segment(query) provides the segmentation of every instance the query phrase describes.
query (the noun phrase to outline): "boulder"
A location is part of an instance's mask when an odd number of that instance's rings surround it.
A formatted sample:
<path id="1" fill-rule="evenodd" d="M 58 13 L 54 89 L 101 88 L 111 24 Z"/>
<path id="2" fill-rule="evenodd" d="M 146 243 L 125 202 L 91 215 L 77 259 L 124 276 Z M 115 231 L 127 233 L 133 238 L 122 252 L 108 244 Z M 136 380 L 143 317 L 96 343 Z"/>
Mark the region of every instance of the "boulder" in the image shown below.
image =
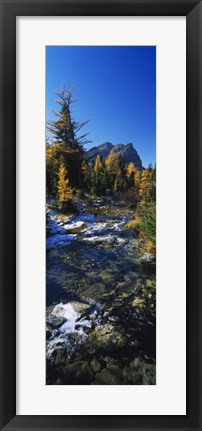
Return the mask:
<path id="1" fill-rule="evenodd" d="M 50 327 L 57 329 L 63 325 L 65 323 L 66 319 L 64 316 L 53 314 L 55 313 L 50 313 L 47 318 L 46 321 L 47 324 L 51 326 Z"/>
<path id="2" fill-rule="evenodd" d="M 86 361 L 78 361 L 76 362 L 68 365 L 64 367 L 63 371 L 64 377 L 64 383 L 69 384 L 79 384 L 77 385 L 84 384 L 91 384 L 92 380 L 94 379 L 94 375 L 89 365 Z"/>
<path id="3" fill-rule="evenodd" d="M 95 358 L 93 358 L 90 364 L 91 366 L 92 371 L 95 373 L 99 372 L 101 368 L 101 365 L 99 361 Z"/>
<path id="4" fill-rule="evenodd" d="M 78 221 L 74 223 L 73 222 L 65 225 L 63 226 L 68 232 L 75 233 L 79 232 L 83 229 L 84 221 Z"/>
<path id="5" fill-rule="evenodd" d="M 116 330 L 114 328 L 111 324 L 107 323 L 106 324 L 97 326 L 93 332 L 89 336 L 89 342 L 93 344 L 94 348 L 98 349 L 98 351 L 103 351 L 109 353 L 117 351 L 125 346 L 125 340 L 121 333 L 120 333 Z"/>
<path id="6" fill-rule="evenodd" d="M 156 260 L 155 255 L 154 257 L 151 253 L 147 252 L 140 258 L 140 262 L 143 264 L 155 263 Z"/>
<path id="7" fill-rule="evenodd" d="M 118 366 L 112 365 L 108 367 L 103 369 L 102 371 L 96 374 L 95 380 L 95 384 L 98 385 L 117 385 L 121 384 L 121 371 Z"/>

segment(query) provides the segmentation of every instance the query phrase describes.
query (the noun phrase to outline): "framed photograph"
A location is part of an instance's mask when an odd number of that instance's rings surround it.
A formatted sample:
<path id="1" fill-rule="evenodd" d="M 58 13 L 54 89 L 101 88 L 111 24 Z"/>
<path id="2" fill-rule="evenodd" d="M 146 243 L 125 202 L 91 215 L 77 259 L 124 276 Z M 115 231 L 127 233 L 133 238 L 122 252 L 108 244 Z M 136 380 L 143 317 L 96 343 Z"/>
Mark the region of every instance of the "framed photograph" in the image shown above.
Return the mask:
<path id="1" fill-rule="evenodd" d="M 201 1 L 196 1 L 88 2 L 11 1 L 1 0 L 1 36 L 1 179 L 1 322 L 1 430 L 28 429 L 89 429 L 201 430 L 201 265 L 200 194 L 201 140 Z"/>

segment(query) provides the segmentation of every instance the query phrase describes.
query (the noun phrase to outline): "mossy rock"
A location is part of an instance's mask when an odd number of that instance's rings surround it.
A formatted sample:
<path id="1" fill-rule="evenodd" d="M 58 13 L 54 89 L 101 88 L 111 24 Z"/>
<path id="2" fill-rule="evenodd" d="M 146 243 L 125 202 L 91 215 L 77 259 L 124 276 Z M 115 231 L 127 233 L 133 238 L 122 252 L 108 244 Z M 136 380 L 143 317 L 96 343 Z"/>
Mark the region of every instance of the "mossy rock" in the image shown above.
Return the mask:
<path id="1" fill-rule="evenodd" d="M 132 303 L 132 306 L 136 307 L 140 307 L 142 308 L 145 304 L 145 303 L 144 299 L 140 298 L 135 298 Z"/>
<path id="2" fill-rule="evenodd" d="M 157 287 L 156 286 L 156 281 L 155 281 L 151 279 L 147 279 L 145 285 L 146 283 L 146 287 L 153 288 Z"/>
<path id="3" fill-rule="evenodd" d="M 66 366 L 63 371 L 64 379 L 64 383 L 67 384 L 91 384 L 94 378 L 93 372 L 92 371 L 88 363 L 84 361 L 79 361 L 74 363 L 73 363 Z"/>
<path id="4" fill-rule="evenodd" d="M 136 358 L 129 364 L 130 365 L 125 367 L 123 372 L 124 384 L 145 385 L 155 385 L 156 383 L 156 368 L 155 364 L 145 362 L 140 358 Z"/>
<path id="5" fill-rule="evenodd" d="M 90 334 L 88 340 L 86 344 L 87 348 L 92 352 L 97 350 L 98 351 L 109 353 L 112 352 L 116 352 L 120 349 L 124 348 L 126 342 L 125 339 L 121 333 L 120 333 L 116 330 L 114 330 L 114 327 L 110 324 L 106 324 L 96 327 L 94 331 Z"/>
<path id="6" fill-rule="evenodd" d="M 95 380 L 95 384 L 98 385 L 117 385 L 121 384 L 121 373 L 120 369 L 116 366 L 109 366 L 111 367 L 104 368 L 101 372 L 96 374 Z"/>
<path id="7" fill-rule="evenodd" d="M 91 365 L 91 368 L 94 373 L 96 373 L 100 371 L 101 367 L 101 365 L 99 361 L 95 358 L 93 358 L 90 365 Z"/>
<path id="8" fill-rule="evenodd" d="M 104 270 L 102 270 L 99 274 L 100 277 L 105 281 L 112 281 L 114 280 L 114 276 L 111 272 Z"/>

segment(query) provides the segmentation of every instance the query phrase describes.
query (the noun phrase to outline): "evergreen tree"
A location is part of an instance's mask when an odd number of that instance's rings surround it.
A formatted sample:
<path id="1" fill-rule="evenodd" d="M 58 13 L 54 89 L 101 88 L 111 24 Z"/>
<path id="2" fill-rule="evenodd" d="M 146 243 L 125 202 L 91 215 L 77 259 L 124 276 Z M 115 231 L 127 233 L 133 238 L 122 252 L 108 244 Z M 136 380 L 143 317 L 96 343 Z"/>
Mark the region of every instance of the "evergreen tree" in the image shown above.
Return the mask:
<path id="1" fill-rule="evenodd" d="M 106 192 L 109 187 L 109 180 L 108 173 L 105 161 L 103 158 L 102 163 L 102 175 L 101 180 L 103 192 L 103 194 L 106 194 Z"/>
<path id="2" fill-rule="evenodd" d="M 140 225 L 140 229 L 141 231 L 150 242 L 151 244 L 154 248 L 155 250 L 156 244 L 156 202 L 155 200 L 151 200 L 147 202 L 146 203 L 143 210 L 142 211 L 142 216 Z"/>
<path id="3" fill-rule="evenodd" d="M 78 133 L 89 121 L 81 122 L 77 122 L 72 118 L 71 107 L 72 103 L 76 101 L 73 97 L 74 88 L 72 88 L 67 90 L 63 89 L 55 93 L 59 97 L 55 102 L 61 106 L 60 112 L 52 111 L 60 119 L 53 121 L 47 121 L 47 127 L 48 131 L 53 135 L 55 139 L 59 144 L 64 146 L 68 149 L 72 150 L 77 149 L 81 149 L 83 145 L 89 142 L 87 139 L 87 134 L 85 133 L 78 137 Z"/>
<path id="4" fill-rule="evenodd" d="M 59 148 L 57 143 L 53 143 L 52 145 L 48 145 L 46 148 L 46 184 L 47 194 L 53 196 L 57 194 L 57 193 L 58 171 L 61 160 L 60 161 L 61 156 L 61 152 Z"/>
<path id="5" fill-rule="evenodd" d="M 63 89 L 56 93 L 58 97 L 55 103 L 59 104 L 60 108 L 59 112 L 53 111 L 53 112 L 57 118 L 56 120 L 52 120 L 47 122 L 47 129 L 50 134 L 53 138 L 53 142 L 57 144 L 65 166 L 69 173 L 70 182 L 73 186 L 77 186 L 81 185 L 82 179 L 82 171 L 81 166 L 83 159 L 83 145 L 88 142 L 86 133 L 82 134 L 79 137 L 78 134 L 82 128 L 82 127 L 86 125 L 87 121 L 81 123 L 77 122 L 73 119 L 71 110 L 71 106 L 75 101 L 73 98 L 73 88 L 67 90 Z"/>
<path id="6" fill-rule="evenodd" d="M 126 187 L 126 169 L 125 162 L 122 155 L 119 155 L 117 159 L 117 171 L 116 175 L 117 181 L 117 190 L 121 191 L 125 189 Z"/>

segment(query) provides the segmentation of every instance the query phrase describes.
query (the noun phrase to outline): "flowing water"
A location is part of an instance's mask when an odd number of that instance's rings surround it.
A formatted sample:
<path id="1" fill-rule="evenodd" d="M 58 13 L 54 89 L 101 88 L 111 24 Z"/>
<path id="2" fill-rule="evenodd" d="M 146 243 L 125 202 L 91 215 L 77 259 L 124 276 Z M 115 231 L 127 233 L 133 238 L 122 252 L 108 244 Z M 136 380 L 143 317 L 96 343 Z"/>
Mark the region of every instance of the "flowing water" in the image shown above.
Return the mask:
<path id="1" fill-rule="evenodd" d="M 47 292 L 46 296 L 47 312 L 47 384 L 155 384 L 155 310 L 156 306 L 155 297 L 155 265 L 144 265 L 140 263 L 139 242 L 134 232 L 126 229 L 125 225 L 133 216 L 133 211 L 129 209 L 124 202 L 116 202 L 110 201 L 106 203 L 98 200 L 89 205 L 83 206 L 78 216 L 63 216 L 48 208 L 47 213 Z"/>

